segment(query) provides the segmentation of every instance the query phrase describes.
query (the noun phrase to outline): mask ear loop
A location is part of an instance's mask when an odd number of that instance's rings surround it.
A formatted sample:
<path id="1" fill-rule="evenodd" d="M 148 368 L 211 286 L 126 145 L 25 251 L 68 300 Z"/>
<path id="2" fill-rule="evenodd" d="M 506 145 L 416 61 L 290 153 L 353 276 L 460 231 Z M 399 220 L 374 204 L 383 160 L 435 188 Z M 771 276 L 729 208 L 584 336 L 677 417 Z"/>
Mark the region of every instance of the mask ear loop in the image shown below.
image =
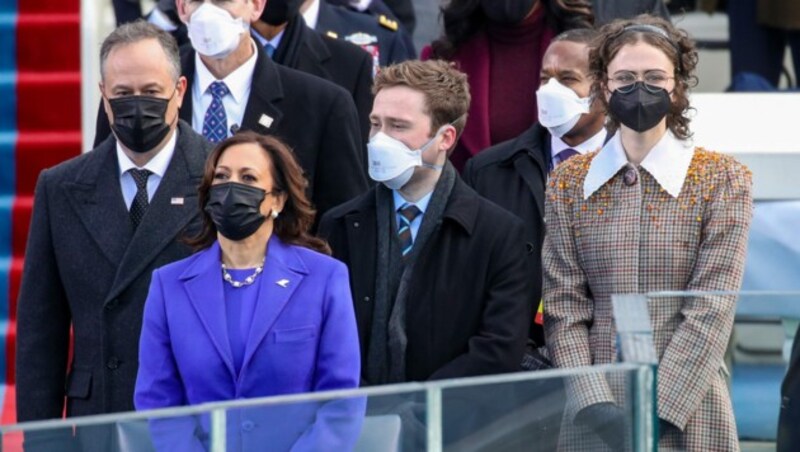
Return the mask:
<path id="1" fill-rule="evenodd" d="M 445 129 L 447 125 L 453 126 L 455 122 L 460 120 L 467 114 L 465 113 L 458 117 L 454 120 L 442 126 L 437 130 L 436 134 L 418 149 L 419 152 L 423 152 Z M 439 165 L 431 164 L 423 162 L 421 166 L 427 168 L 439 171 L 443 170 L 444 165 Z"/>

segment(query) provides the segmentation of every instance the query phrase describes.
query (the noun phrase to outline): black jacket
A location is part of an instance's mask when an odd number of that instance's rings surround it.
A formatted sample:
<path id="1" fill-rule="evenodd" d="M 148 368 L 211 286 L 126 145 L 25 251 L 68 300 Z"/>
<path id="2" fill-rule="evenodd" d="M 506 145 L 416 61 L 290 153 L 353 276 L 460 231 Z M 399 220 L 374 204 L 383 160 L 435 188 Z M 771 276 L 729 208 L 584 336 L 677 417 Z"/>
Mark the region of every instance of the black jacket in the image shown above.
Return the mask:
<path id="1" fill-rule="evenodd" d="M 199 221 L 197 191 L 210 145 L 181 121 L 175 152 L 139 226 L 134 230 L 121 193 L 114 137 L 110 137 L 94 150 L 41 172 L 37 185 L 18 306 L 16 369 L 17 418 L 19 422 L 61 417 L 65 400 L 67 417 L 134 410 L 133 393 L 138 365 L 138 348 L 143 309 L 153 269 L 189 256 L 190 249 L 177 241 L 189 223 Z M 71 364 L 68 369 L 70 326 L 74 330 L 74 350 Z"/>
<path id="2" fill-rule="evenodd" d="M 528 297 L 531 279 L 527 271 L 522 222 L 511 214 L 482 198 L 457 178 L 444 212 L 441 226 L 420 251 L 409 285 L 406 311 L 407 355 L 407 378 L 412 381 L 450 378 L 518 371 L 524 349 L 531 309 Z M 328 239 L 335 257 L 348 264 L 362 353 L 362 369 L 368 367 L 363 363 L 367 356 L 374 308 L 377 249 L 376 187 L 365 194 L 328 212 L 321 221 L 320 234 Z"/>
<path id="3" fill-rule="evenodd" d="M 358 113 L 362 139 L 366 144 L 370 128 L 369 115 L 371 111 L 373 97 L 371 92 L 372 82 L 372 58 L 368 53 L 356 46 L 319 33 L 307 27 L 302 15 L 298 15 L 288 23 L 274 56 L 274 61 L 285 66 L 319 77 L 334 83 L 348 91 L 352 97 Z"/>
<path id="4" fill-rule="evenodd" d="M 783 382 L 781 390 L 781 406 L 777 438 L 777 452 L 792 452 L 800 450 L 800 408 L 800 326 L 796 333 L 788 371 Z"/>
<path id="5" fill-rule="evenodd" d="M 286 142 L 293 150 L 309 181 L 309 193 L 320 215 L 330 208 L 353 198 L 367 190 L 367 180 L 362 159 L 363 147 L 357 114 L 350 95 L 342 88 L 319 78 L 274 63 L 260 46 L 256 45 L 258 53 L 252 84 L 252 90 L 246 106 L 241 129 L 276 136 Z M 188 87 L 180 112 L 181 119 L 192 123 L 192 87 L 195 75 L 195 51 L 189 47 L 183 47 L 181 54 L 183 75 L 188 79 Z M 100 109 L 95 141 L 102 140 L 110 134 L 107 117 Z M 270 118 L 271 123 L 268 127 L 264 125 L 264 118 Z"/>
<path id="6" fill-rule="evenodd" d="M 537 123 L 516 138 L 493 146 L 477 154 L 468 161 L 463 171 L 463 180 L 482 196 L 511 212 L 523 220 L 525 227 L 525 242 L 532 255 L 530 261 L 533 284 L 528 298 L 535 310 L 542 296 L 542 271 L 541 258 L 545 230 L 544 221 L 544 198 L 550 153 L 549 132 Z M 543 328 L 530 320 L 530 337 L 540 345 L 544 344 Z"/>

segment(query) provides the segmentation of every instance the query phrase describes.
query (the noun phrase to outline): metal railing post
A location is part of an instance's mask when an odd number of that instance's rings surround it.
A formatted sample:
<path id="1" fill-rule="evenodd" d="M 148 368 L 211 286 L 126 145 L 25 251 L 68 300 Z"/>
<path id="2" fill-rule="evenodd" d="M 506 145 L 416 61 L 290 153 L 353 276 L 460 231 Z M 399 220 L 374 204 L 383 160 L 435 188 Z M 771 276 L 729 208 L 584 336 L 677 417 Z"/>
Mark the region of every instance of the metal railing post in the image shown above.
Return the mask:
<path id="1" fill-rule="evenodd" d="M 210 452 L 226 452 L 226 409 L 216 409 L 211 412 L 211 439 Z"/>
<path id="2" fill-rule="evenodd" d="M 430 452 L 441 452 L 443 447 L 442 440 L 442 389 L 438 386 L 432 386 L 426 390 L 427 420 L 427 450 Z"/>

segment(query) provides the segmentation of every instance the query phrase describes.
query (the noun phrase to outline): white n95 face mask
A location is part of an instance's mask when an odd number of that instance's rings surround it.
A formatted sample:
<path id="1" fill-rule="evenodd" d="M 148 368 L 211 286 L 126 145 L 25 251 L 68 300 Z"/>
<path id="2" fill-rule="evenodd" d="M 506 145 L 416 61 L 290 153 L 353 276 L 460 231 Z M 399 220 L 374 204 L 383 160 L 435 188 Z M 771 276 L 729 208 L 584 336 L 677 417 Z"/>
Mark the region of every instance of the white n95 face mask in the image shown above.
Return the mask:
<path id="1" fill-rule="evenodd" d="M 437 137 L 439 132 L 419 149 L 413 150 L 400 141 L 389 136 L 381 131 L 370 138 L 367 146 L 369 163 L 368 168 L 369 175 L 374 181 L 382 183 L 387 187 L 393 190 L 397 190 L 403 187 L 412 177 L 415 167 L 420 166 L 441 170 L 442 166 L 427 164 L 422 161 L 422 153 Z"/>
<path id="2" fill-rule="evenodd" d="M 187 27 L 190 40 L 193 48 L 202 55 L 217 59 L 224 58 L 236 49 L 240 41 L 241 34 L 249 31 L 249 24 L 245 24 L 242 18 L 234 18 L 225 10 L 210 3 L 203 3 L 191 16 Z"/>
<path id="3" fill-rule="evenodd" d="M 590 97 L 581 98 L 571 89 L 563 85 L 552 77 L 545 85 L 541 86 L 537 92 L 538 121 L 553 135 L 560 138 L 570 131 L 577 123 L 582 115 L 590 112 L 591 101 Z"/>

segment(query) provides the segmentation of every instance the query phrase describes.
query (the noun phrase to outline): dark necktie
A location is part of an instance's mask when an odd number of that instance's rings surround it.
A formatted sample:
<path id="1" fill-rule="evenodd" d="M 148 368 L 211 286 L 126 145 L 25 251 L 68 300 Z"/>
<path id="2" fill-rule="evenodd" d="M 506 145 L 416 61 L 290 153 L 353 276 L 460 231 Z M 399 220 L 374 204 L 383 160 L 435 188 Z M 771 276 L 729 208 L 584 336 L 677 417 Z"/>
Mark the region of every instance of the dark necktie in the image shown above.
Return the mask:
<path id="1" fill-rule="evenodd" d="M 568 148 L 559 152 L 553 159 L 554 167 L 574 156 L 579 154 L 575 149 Z"/>
<path id="2" fill-rule="evenodd" d="M 225 83 L 221 81 L 215 81 L 206 89 L 212 94 L 212 101 L 205 113 L 203 124 L 203 136 L 213 143 L 217 143 L 223 140 L 227 137 L 227 120 L 226 113 L 222 99 L 231 92 Z"/>
<path id="3" fill-rule="evenodd" d="M 403 256 L 405 257 L 411 250 L 413 246 L 413 240 L 411 232 L 411 224 L 416 217 L 421 214 L 421 210 L 413 204 L 404 203 L 398 211 L 400 214 L 400 223 L 398 226 L 398 235 Z"/>
<path id="4" fill-rule="evenodd" d="M 138 226 L 146 211 L 149 204 L 147 188 L 147 181 L 152 172 L 145 169 L 130 169 L 129 171 L 136 185 L 137 189 L 134 199 L 131 205 L 129 214 L 132 222 L 135 228 Z"/>

